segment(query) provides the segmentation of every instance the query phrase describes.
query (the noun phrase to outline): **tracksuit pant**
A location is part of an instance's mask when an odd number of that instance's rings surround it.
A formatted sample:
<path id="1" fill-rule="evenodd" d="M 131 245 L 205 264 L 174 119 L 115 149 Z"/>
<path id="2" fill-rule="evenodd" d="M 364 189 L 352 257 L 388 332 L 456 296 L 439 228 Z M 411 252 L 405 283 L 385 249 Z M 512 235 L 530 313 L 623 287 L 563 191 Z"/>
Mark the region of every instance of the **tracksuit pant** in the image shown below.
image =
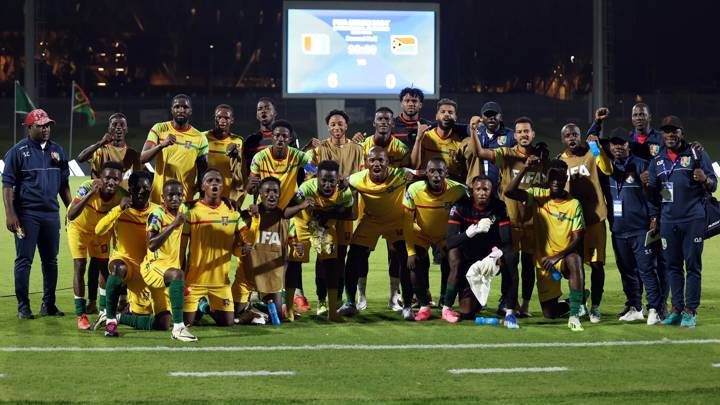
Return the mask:
<path id="1" fill-rule="evenodd" d="M 645 233 L 638 235 L 623 237 L 612 236 L 612 244 L 615 254 L 618 269 L 620 273 L 624 292 L 627 299 L 627 305 L 635 307 L 638 311 L 642 309 L 642 291 L 644 285 L 649 310 L 651 308 L 661 312 L 666 296 L 662 293 L 668 288 L 663 286 L 665 278 L 660 273 L 665 271 L 657 267 L 657 257 L 659 253 L 657 243 L 645 248 Z"/>
<path id="2" fill-rule="evenodd" d="M 662 251 L 664 260 L 666 264 L 672 298 L 671 302 L 675 310 L 682 311 L 687 307 L 693 314 L 700 304 L 701 288 L 701 276 L 702 264 L 701 259 L 704 243 L 703 238 L 706 226 L 705 219 L 678 223 L 665 223 L 661 221 Z"/>

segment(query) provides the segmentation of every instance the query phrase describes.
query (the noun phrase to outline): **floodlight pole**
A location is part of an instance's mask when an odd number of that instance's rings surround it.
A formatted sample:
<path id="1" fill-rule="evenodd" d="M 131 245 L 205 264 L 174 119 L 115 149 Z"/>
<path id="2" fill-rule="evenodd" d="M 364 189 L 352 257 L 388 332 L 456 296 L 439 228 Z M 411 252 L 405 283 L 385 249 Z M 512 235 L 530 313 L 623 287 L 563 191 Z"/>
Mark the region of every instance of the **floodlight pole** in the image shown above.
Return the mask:
<path id="1" fill-rule="evenodd" d="M 592 111 L 590 111 L 590 117 L 594 116 L 594 111 L 606 104 L 606 53 L 605 44 L 606 40 L 605 36 L 606 10 L 607 3 L 606 0 L 593 0 L 593 75 L 592 98 Z"/>

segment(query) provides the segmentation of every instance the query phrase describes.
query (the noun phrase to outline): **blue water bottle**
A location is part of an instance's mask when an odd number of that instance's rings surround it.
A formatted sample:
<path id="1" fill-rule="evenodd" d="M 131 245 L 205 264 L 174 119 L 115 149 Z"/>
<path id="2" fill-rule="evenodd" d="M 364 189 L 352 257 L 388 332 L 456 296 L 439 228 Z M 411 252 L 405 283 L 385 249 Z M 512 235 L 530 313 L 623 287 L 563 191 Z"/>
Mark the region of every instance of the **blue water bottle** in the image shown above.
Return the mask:
<path id="1" fill-rule="evenodd" d="M 597 142 L 593 141 L 591 141 L 587 143 L 594 157 L 598 157 L 600 154 L 600 150 L 597 144 Z"/>
<path id="2" fill-rule="evenodd" d="M 278 315 L 277 308 L 273 301 L 271 300 L 270 300 L 267 305 L 271 320 L 273 325 L 275 326 L 279 326 L 280 324 L 280 320 Z"/>
<path id="3" fill-rule="evenodd" d="M 488 317 L 476 317 L 475 319 L 475 323 L 479 325 L 498 325 L 502 323 L 502 322 L 503 321 L 498 318 Z"/>

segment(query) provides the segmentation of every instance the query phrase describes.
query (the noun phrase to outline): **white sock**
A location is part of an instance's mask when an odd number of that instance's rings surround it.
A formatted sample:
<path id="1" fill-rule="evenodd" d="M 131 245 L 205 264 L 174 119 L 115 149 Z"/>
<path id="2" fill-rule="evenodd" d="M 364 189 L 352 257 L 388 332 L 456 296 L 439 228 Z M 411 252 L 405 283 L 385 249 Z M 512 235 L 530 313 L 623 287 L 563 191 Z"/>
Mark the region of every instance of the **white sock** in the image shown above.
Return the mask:
<path id="1" fill-rule="evenodd" d="M 101 296 L 105 296 L 106 294 L 106 290 L 102 288 L 98 288 L 98 294 Z"/>
<path id="2" fill-rule="evenodd" d="M 183 322 L 179 322 L 181 323 L 174 323 L 173 326 L 173 330 L 175 330 L 179 329 L 186 326 L 185 325 Z"/>
<path id="3" fill-rule="evenodd" d="M 84 297 L 78 296 L 74 296 L 74 299 L 84 299 Z"/>
<path id="4" fill-rule="evenodd" d="M 304 293 L 302 289 L 298 288 L 296 288 L 294 295 L 296 297 L 304 297 Z"/>
<path id="5" fill-rule="evenodd" d="M 506 317 L 513 314 L 514 312 L 515 311 L 511 309 L 507 309 L 506 307 L 505 311 L 505 315 Z"/>
<path id="6" fill-rule="evenodd" d="M 367 278 L 365 277 L 361 277 L 359 278 L 358 279 L 358 285 L 357 283 L 358 289 L 358 293 L 360 297 L 364 297 L 366 296 Z"/>
<path id="7" fill-rule="evenodd" d="M 442 309 L 444 310 L 449 309 L 447 310 L 452 310 L 452 308 L 448 306 L 444 305 L 443 305 Z"/>

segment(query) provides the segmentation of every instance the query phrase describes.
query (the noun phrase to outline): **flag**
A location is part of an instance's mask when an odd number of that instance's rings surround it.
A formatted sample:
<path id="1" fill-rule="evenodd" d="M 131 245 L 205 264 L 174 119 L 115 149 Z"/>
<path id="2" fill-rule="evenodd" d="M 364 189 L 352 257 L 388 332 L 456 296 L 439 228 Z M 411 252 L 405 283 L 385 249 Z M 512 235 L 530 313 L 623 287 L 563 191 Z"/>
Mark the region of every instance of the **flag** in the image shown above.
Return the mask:
<path id="1" fill-rule="evenodd" d="M 26 114 L 35 109 L 36 109 L 34 104 L 24 90 L 18 81 L 15 81 L 15 114 L 19 113 Z"/>
<path id="2" fill-rule="evenodd" d="M 74 114 L 75 113 L 85 114 L 87 117 L 89 127 L 95 125 L 96 117 L 95 112 L 92 108 L 89 100 L 84 91 L 77 84 L 73 82 L 73 91 L 74 97 L 72 109 Z"/>

